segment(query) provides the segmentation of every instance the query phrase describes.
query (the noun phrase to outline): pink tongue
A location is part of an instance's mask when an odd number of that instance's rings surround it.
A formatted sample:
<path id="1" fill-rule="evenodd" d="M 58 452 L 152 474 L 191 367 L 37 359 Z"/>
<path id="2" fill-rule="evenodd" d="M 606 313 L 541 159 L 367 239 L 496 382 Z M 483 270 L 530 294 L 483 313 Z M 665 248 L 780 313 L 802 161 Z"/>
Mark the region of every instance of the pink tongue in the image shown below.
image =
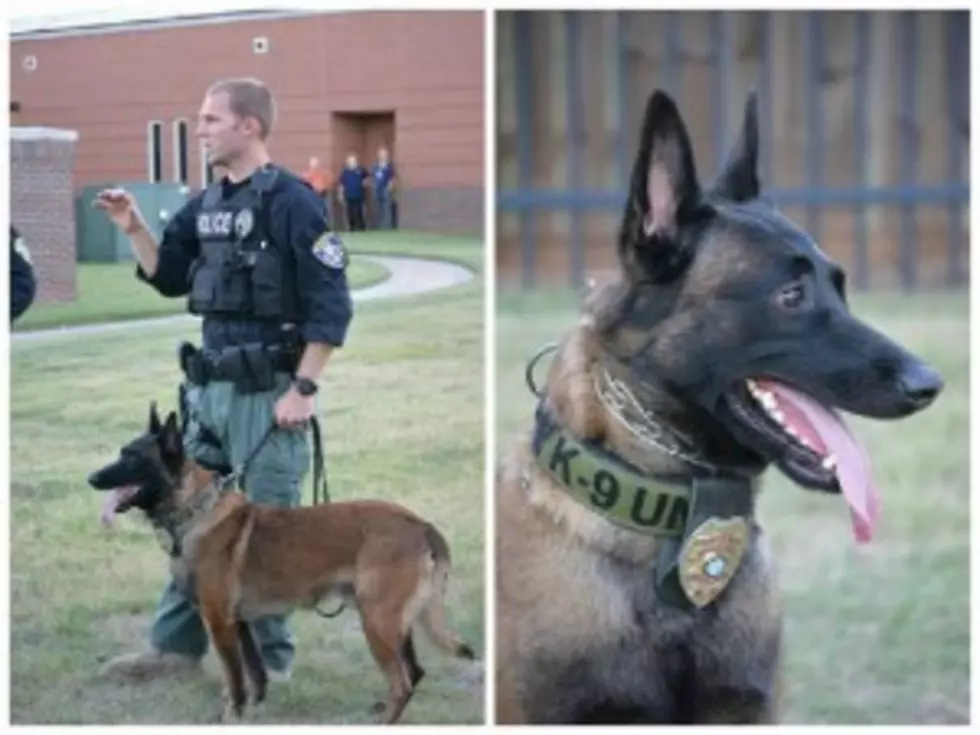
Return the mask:
<path id="1" fill-rule="evenodd" d="M 854 537 L 858 543 L 865 543 L 871 540 L 879 513 L 880 501 L 867 452 L 840 418 L 807 396 L 779 383 L 768 381 L 757 381 L 760 387 L 774 394 L 787 423 L 819 450 L 834 454 L 837 459 L 837 476 L 843 495 L 850 508 Z"/>
<path id="2" fill-rule="evenodd" d="M 103 525 L 108 528 L 112 526 L 116 511 L 120 503 L 134 492 L 136 488 L 135 486 L 128 486 L 126 487 L 116 488 L 107 494 L 101 510 L 100 519 Z"/>

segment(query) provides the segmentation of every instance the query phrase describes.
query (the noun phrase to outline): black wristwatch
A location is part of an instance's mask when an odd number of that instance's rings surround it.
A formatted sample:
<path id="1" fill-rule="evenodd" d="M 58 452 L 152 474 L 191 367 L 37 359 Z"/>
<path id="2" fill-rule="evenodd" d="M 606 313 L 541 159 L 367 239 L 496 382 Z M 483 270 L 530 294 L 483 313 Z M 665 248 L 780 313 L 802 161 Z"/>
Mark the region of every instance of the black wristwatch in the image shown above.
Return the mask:
<path id="1" fill-rule="evenodd" d="M 303 377 L 298 377 L 293 381 L 293 385 L 301 396 L 310 396 L 316 394 L 318 390 L 318 385 L 311 379 Z"/>

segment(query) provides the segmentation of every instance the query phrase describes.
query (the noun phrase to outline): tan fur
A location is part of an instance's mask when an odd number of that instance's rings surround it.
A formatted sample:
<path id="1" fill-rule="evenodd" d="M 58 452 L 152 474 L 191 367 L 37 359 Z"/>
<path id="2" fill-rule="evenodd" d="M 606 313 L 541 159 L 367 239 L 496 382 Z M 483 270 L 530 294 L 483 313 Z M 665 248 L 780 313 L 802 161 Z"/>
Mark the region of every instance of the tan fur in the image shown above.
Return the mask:
<path id="1" fill-rule="evenodd" d="M 193 581 L 201 612 L 224 668 L 228 705 L 225 716 L 232 719 L 240 712 L 244 694 L 243 661 L 236 637 L 236 621 L 317 606 L 331 596 L 345 596 L 356 605 L 371 654 L 388 681 L 388 694 L 381 717 L 386 724 L 397 721 L 415 689 L 402 647 L 418 621 L 438 646 L 457 656 L 473 656 L 461 639 L 446 627 L 443 614 L 445 582 L 450 566 L 445 542 L 430 523 L 398 505 L 374 500 L 339 502 L 299 508 L 281 508 L 251 504 L 242 493 L 231 493 L 222 497 L 186 535 L 180 565 Z M 188 503 L 212 481 L 211 473 L 188 461 L 177 502 Z M 429 543 L 434 534 L 439 544 Z"/>
<path id="2" fill-rule="evenodd" d="M 656 538 L 618 528 L 570 498 L 552 479 L 535 466 L 529 434 L 522 435 L 499 467 L 496 485 L 496 722 L 515 725 L 528 720 L 521 697 L 540 697 L 542 692 L 527 693 L 525 683 L 546 675 L 546 668 L 556 657 L 581 655 L 594 660 L 615 656 L 622 639 L 637 647 L 654 646 L 658 636 L 671 634 L 690 624 L 682 616 L 660 604 L 652 595 L 653 583 L 650 570 L 661 542 Z M 629 432 L 610 416 L 592 388 L 598 344 L 589 320 L 584 320 L 559 347 L 550 370 L 547 398 L 559 421 L 571 432 L 582 437 L 607 439 L 625 459 L 646 470 L 664 470 L 675 460 L 643 450 Z M 737 660 L 740 646 L 751 647 L 740 636 L 762 630 L 778 633 L 780 621 L 764 538 L 748 552 L 751 562 L 730 589 L 718 616 L 718 646 Z M 764 720 L 775 716 L 773 707 L 760 716 L 739 711 L 703 712 L 704 721 Z M 634 611 L 639 605 L 659 622 L 652 632 L 637 628 Z M 609 573 L 613 559 L 628 572 L 618 576 Z M 601 296 L 592 295 L 592 304 L 601 307 Z M 639 677 L 634 685 L 641 689 L 645 682 Z"/>

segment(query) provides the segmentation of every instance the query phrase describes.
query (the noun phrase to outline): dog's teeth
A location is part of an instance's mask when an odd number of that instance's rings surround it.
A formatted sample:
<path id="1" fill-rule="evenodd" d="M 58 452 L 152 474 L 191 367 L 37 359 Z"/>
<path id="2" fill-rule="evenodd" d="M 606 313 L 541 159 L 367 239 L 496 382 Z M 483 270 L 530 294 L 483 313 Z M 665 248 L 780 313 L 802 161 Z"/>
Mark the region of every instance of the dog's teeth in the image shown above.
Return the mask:
<path id="1" fill-rule="evenodd" d="M 777 402 L 775 396 L 771 393 L 767 392 L 763 392 L 760 397 L 760 401 L 765 408 L 775 413 L 777 406 Z"/>
<path id="2" fill-rule="evenodd" d="M 770 412 L 772 416 L 781 426 L 785 424 L 785 415 L 777 408 L 771 408 Z"/>
<path id="3" fill-rule="evenodd" d="M 831 471 L 835 469 L 837 463 L 837 459 L 835 455 L 831 454 L 824 458 L 820 465 L 826 470 Z"/>

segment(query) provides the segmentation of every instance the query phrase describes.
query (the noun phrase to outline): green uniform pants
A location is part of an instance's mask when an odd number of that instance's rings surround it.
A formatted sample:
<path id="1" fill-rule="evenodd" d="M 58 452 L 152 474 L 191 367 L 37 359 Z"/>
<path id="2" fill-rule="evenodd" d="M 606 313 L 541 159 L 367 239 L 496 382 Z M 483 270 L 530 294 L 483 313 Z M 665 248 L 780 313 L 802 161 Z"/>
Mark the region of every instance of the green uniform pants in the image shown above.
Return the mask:
<path id="1" fill-rule="evenodd" d="M 289 388 L 290 376 L 280 373 L 275 389 L 260 393 L 242 394 L 229 381 L 214 381 L 203 387 L 186 382 L 186 396 L 189 419 L 183 442 L 189 456 L 213 463 L 225 463 L 237 470 L 263 438 L 274 416 L 275 402 Z M 252 501 L 263 504 L 294 507 L 301 503 L 302 484 L 310 464 L 311 452 L 306 430 L 275 429 L 248 464 L 242 483 L 244 491 Z M 200 658 L 207 652 L 208 638 L 200 618 L 192 605 L 170 581 L 164 590 L 155 615 L 151 631 L 151 642 L 156 649 Z M 270 616 L 253 621 L 253 628 L 266 664 L 270 669 L 283 670 L 291 665 L 294 649 L 294 642 L 285 616 Z M 203 423 L 223 445 L 219 448 L 202 441 L 200 429 Z"/>

